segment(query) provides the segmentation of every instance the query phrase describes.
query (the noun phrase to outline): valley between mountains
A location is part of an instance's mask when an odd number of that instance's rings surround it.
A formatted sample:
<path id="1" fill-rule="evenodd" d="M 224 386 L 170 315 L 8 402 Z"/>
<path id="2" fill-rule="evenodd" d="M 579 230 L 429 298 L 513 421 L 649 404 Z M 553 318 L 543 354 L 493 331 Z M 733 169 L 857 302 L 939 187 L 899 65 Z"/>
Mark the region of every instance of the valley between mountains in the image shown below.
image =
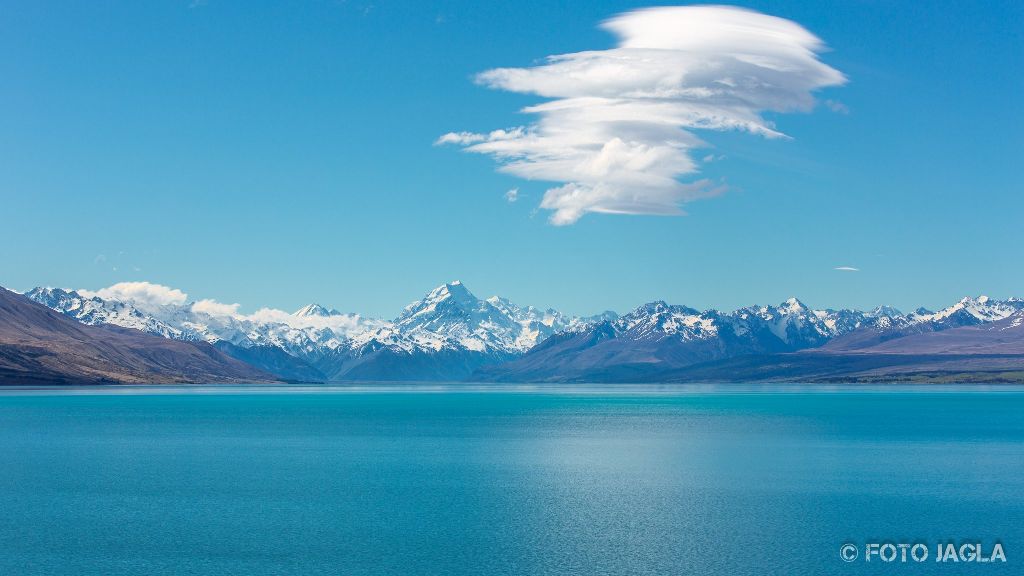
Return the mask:
<path id="1" fill-rule="evenodd" d="M 205 300 L 158 302 L 40 286 L 22 294 L 0 289 L 0 384 L 425 381 L 540 382 L 743 382 L 766 381 L 823 382 L 1024 382 L 1024 299 L 965 298 L 939 311 L 921 309 L 908 313 L 882 306 L 868 311 L 813 309 L 794 298 L 776 305 L 751 306 L 727 312 L 651 302 L 622 315 L 610 312 L 584 318 L 515 304 L 501 297 L 479 298 L 459 281 L 443 284 L 404 308 L 396 319 L 382 320 L 312 304 L 292 313 L 266 309 L 245 316 L 232 307 Z"/>

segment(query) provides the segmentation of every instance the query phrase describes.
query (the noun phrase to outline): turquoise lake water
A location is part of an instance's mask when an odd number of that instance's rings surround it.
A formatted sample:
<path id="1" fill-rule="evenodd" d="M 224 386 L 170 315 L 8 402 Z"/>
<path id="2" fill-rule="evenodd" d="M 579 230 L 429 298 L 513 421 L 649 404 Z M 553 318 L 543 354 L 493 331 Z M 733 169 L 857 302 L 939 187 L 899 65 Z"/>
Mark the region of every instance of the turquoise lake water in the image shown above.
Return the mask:
<path id="1" fill-rule="evenodd" d="M 1016 389 L 834 389 L 830 390 L 594 387 L 486 390 L 456 387 L 427 392 L 398 389 L 213 388 L 50 391 L 0 391 L 0 575 L 297 574 L 591 575 L 934 574 L 1024 574 L 1024 393 Z M 997 542 L 1004 548 L 1006 563 L 935 562 L 937 543 L 981 542 L 986 557 Z M 865 562 L 863 548 L 868 542 L 927 543 L 929 555 L 925 562 Z M 838 552 L 846 542 L 858 547 L 858 559 L 845 563 Z"/>

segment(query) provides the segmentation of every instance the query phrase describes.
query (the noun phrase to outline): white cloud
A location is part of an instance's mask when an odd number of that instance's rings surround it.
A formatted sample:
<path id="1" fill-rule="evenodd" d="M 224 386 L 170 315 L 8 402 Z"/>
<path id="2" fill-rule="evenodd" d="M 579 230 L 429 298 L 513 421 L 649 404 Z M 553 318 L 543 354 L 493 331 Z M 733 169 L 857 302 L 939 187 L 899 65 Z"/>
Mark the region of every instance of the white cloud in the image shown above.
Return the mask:
<path id="1" fill-rule="evenodd" d="M 441 136 L 435 141 L 435 145 L 454 144 L 467 145 L 482 141 L 486 139 L 484 135 L 465 132 L 451 132 Z"/>
<path id="2" fill-rule="evenodd" d="M 296 317 L 285 311 L 277 309 L 267 308 L 261 308 L 247 318 L 262 323 L 279 323 L 292 324 L 303 321 L 305 318 Z"/>
<path id="3" fill-rule="evenodd" d="M 505 193 L 504 196 L 508 203 L 514 203 L 518 200 L 519 196 L 519 188 L 512 188 Z"/>
<path id="4" fill-rule="evenodd" d="M 221 303 L 211 299 L 204 299 L 193 303 L 190 308 L 194 312 L 207 314 L 211 316 L 219 316 L 240 317 L 238 312 L 240 305 L 239 303 L 229 304 Z"/>
<path id="5" fill-rule="evenodd" d="M 271 308 L 261 308 L 251 315 L 239 317 L 243 319 L 263 324 L 267 323 L 282 324 L 295 328 L 306 328 L 329 329 L 337 333 L 343 334 L 353 332 L 362 327 L 375 324 L 376 321 L 366 319 L 356 314 L 342 314 L 323 317 L 317 316 L 295 316 L 285 311 Z"/>
<path id="6" fill-rule="evenodd" d="M 821 40 L 796 23 L 744 9 L 720 6 L 650 8 L 624 13 L 601 24 L 620 39 L 616 48 L 551 56 L 541 65 L 529 68 L 497 68 L 479 74 L 476 81 L 491 88 L 538 95 L 552 100 L 522 110 L 539 118 L 534 124 L 487 133 L 453 132 L 441 136 L 436 143 L 462 145 L 468 151 L 490 155 L 500 163 L 502 171 L 524 178 L 562 183 L 546 191 L 540 206 L 553 212 L 549 220 L 556 225 L 572 224 L 587 212 L 630 214 L 681 214 L 682 203 L 719 194 L 725 187 L 706 180 L 683 182 L 681 178 L 698 172 L 692 151 L 706 146 L 693 130 L 739 130 L 769 138 L 785 137 L 762 113 L 813 110 L 815 89 L 846 83 L 843 74 L 819 61 L 816 54 L 826 49 Z"/>
<path id="7" fill-rule="evenodd" d="M 836 267 L 833 269 L 837 271 L 852 272 L 859 272 L 860 270 L 861 269 L 855 267 L 849 266 L 838 266 L 840 267 Z"/>
<path id="8" fill-rule="evenodd" d="M 222 321 L 232 321 L 244 323 L 249 322 L 279 324 L 294 329 L 314 328 L 331 330 L 341 334 L 353 332 L 366 326 L 376 325 L 380 321 L 364 318 L 355 314 L 341 314 L 324 317 L 314 316 L 300 317 L 279 309 L 262 308 L 250 315 L 242 314 L 238 303 L 227 304 L 211 299 L 202 299 L 188 304 L 188 295 L 183 291 L 158 284 L 144 282 L 124 282 L 94 291 L 83 289 L 76 290 L 83 296 L 130 302 L 144 312 L 151 313 L 159 319 L 168 313 L 180 318 L 180 314 L 198 314 Z M 177 309 L 168 309 L 164 306 L 181 306 Z M 199 317 L 197 321 L 206 322 L 207 318 Z"/>
<path id="9" fill-rule="evenodd" d="M 86 290 L 78 291 L 87 296 L 98 296 L 105 299 L 112 299 L 132 302 L 141 308 L 154 308 L 165 305 L 174 304 L 180 305 L 186 302 L 188 295 L 180 290 L 161 285 L 148 282 L 121 282 L 94 292 Z"/>

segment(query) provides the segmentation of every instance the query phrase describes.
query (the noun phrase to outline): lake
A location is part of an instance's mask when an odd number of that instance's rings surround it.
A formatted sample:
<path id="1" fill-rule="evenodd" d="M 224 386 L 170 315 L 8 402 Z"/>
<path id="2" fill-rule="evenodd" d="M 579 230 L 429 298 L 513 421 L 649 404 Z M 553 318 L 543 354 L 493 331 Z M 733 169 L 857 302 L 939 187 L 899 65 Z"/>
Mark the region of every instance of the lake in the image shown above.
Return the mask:
<path id="1" fill-rule="evenodd" d="M 1021 388 L 923 387 L 646 387 L 610 386 L 500 387 L 450 386 L 108 388 L 0 391 L 0 574 L 149 575 L 155 574 L 508 575 L 1024 574 L 1024 392 Z M 868 544 L 924 544 L 929 555 L 922 562 L 865 558 Z M 1006 562 L 935 561 L 946 544 L 980 543 L 985 560 L 998 543 Z M 853 545 L 858 557 L 847 563 L 839 554 L 844 543 Z"/>

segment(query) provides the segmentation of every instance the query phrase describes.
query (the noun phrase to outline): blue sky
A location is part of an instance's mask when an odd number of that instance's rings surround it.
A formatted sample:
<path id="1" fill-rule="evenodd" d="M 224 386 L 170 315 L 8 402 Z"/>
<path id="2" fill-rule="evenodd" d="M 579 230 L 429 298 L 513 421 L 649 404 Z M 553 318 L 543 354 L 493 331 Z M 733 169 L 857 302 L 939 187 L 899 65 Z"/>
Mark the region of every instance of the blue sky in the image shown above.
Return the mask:
<path id="1" fill-rule="evenodd" d="M 797 297 L 820 307 L 943 306 L 964 295 L 1024 296 L 1024 267 L 1019 266 L 1024 202 L 1017 166 L 1024 145 L 1022 4 L 994 1 L 981 6 L 936 2 L 746 2 L 738 4 L 799 23 L 829 45 L 819 60 L 846 75 L 849 83 L 815 93 L 822 103 L 809 113 L 765 114 L 789 139 L 769 139 L 737 131 L 696 131 L 716 159 L 683 181 L 705 178 L 729 187 L 725 194 L 685 204 L 686 217 L 586 214 L 570 226 L 553 226 L 549 210 L 537 210 L 545 191 L 559 183 L 528 181 L 500 171 L 493 158 L 433 143 L 448 131 L 482 132 L 527 124 L 536 119 L 518 110 L 551 99 L 480 86 L 473 76 L 492 68 L 537 66 L 546 56 L 612 48 L 616 40 L 600 22 L 652 2 L 519 2 L 502 6 L 476 2 L 268 2 L 8 3 L 0 20 L 0 169 L 2 284 L 19 290 L 39 285 L 97 289 L 120 281 L 145 280 L 180 288 L 196 298 L 293 309 L 311 301 L 386 317 L 443 281 L 459 278 L 480 296 L 499 293 L 516 301 L 578 313 L 628 309 L 651 299 L 724 309 Z M 513 187 L 520 192 L 512 204 L 504 196 Z"/>

